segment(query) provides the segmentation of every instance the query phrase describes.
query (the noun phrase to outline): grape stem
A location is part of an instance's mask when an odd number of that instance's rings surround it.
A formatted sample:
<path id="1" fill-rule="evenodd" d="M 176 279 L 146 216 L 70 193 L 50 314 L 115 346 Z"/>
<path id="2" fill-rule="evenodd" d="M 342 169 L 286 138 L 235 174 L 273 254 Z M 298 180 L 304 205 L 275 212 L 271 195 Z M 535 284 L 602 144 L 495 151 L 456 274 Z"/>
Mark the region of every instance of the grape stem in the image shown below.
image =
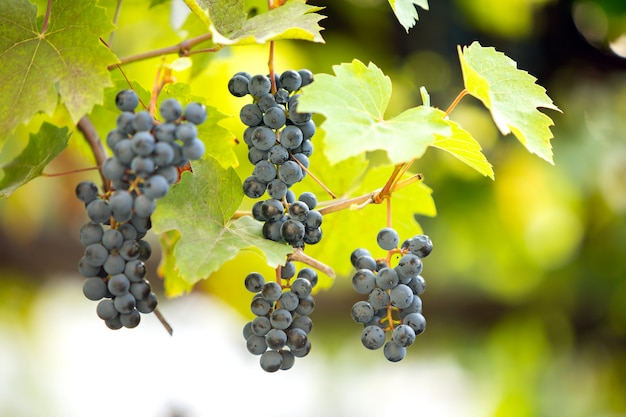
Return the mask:
<path id="1" fill-rule="evenodd" d="M 116 27 L 119 20 L 120 13 L 123 0 L 117 0 L 117 2 L 112 22 Z M 109 37 L 108 45 L 112 45 L 113 43 L 115 31 L 112 31 Z"/>
<path id="2" fill-rule="evenodd" d="M 56 177 L 74 174 L 77 173 L 89 171 L 96 170 L 100 169 L 100 166 L 95 166 L 93 167 L 89 167 L 62 172 L 49 174 L 50 173 L 41 173 L 41 176 L 46 177 Z"/>
<path id="3" fill-rule="evenodd" d="M 305 172 L 319 185 L 334 199 L 338 197 L 333 193 L 328 187 L 324 185 L 322 181 L 320 180 L 307 168 L 296 158 L 289 151 L 290 158 L 299 165 L 301 169 Z"/>
<path id="4" fill-rule="evenodd" d="M 103 165 L 104 161 L 108 158 L 102 142 L 92 122 L 87 116 L 83 116 L 77 124 L 77 127 L 81 132 L 87 141 L 94 155 L 96 162 L 99 167 Z M 104 191 L 107 192 L 110 190 L 110 182 L 103 174 L 101 170 L 99 171 L 103 186 Z"/>
<path id="5" fill-rule="evenodd" d="M 269 46 L 269 58 L 268 60 L 269 76 L 271 84 L 271 93 L 274 94 L 276 93 L 277 89 L 275 77 L 274 58 L 274 50 L 275 48 L 274 41 L 270 41 Z M 270 5 L 270 10 L 271 8 L 271 3 Z"/>
<path id="6" fill-rule="evenodd" d="M 164 317 L 158 308 L 155 308 L 153 312 L 159 321 L 170 335 L 170 336 L 173 335 L 173 329 L 171 326 Z"/>
<path id="7" fill-rule="evenodd" d="M 303 250 L 299 248 L 295 248 L 293 252 L 287 258 L 288 261 L 299 262 L 303 263 L 312 267 L 324 273 L 332 278 L 336 277 L 334 270 L 329 266 L 314 258 L 306 254 L 305 254 Z"/>
<path id="8" fill-rule="evenodd" d="M 121 65 L 135 62 L 170 54 L 177 54 L 181 57 L 186 57 L 195 54 L 205 52 L 215 52 L 221 49 L 223 47 L 219 45 L 213 48 L 193 51 L 191 49 L 196 45 L 209 40 L 213 38 L 211 33 L 206 33 L 195 37 L 184 40 L 174 45 L 121 58 L 117 64 L 108 65 L 107 69 L 111 70 Z M 107 48 L 112 49 L 101 37 L 100 40 Z"/>
<path id="9" fill-rule="evenodd" d="M 447 117 L 452 111 L 459 103 L 463 97 L 469 93 L 467 89 L 463 89 L 457 96 L 450 106 L 448 108 L 445 113 Z"/>

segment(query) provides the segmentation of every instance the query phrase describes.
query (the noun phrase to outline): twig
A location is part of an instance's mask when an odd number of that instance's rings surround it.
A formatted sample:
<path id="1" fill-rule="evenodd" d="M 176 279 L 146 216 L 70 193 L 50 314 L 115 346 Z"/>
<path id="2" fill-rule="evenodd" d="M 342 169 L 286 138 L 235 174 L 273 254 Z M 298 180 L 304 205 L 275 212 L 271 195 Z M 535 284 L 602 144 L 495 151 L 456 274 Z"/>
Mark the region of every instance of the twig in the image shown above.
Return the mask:
<path id="1" fill-rule="evenodd" d="M 97 166 L 102 166 L 107 158 L 107 154 L 96 130 L 88 116 L 83 116 L 77 124 L 77 126 L 89 144 L 96 160 Z M 110 182 L 103 174 L 101 170 L 99 171 L 105 193 L 110 190 Z"/>
<path id="2" fill-rule="evenodd" d="M 113 24 L 117 25 L 119 18 L 121 10 L 122 0 L 117 0 L 116 8 L 114 14 L 113 20 Z M 112 31 L 109 38 L 108 44 L 112 46 L 113 42 L 115 31 Z"/>
<path id="3" fill-rule="evenodd" d="M 193 38 L 187 39 L 171 46 L 141 53 L 122 58 L 118 64 L 113 64 L 108 66 L 107 69 L 111 70 L 117 67 L 117 66 L 152 58 L 162 56 L 162 55 L 177 54 L 182 57 L 191 55 L 191 47 L 206 41 L 212 39 L 212 33 L 206 33 L 204 34 Z M 215 50 L 219 50 L 219 48 L 214 48 Z"/>
<path id="4" fill-rule="evenodd" d="M 304 253 L 302 249 L 296 247 L 292 254 L 288 255 L 287 260 L 290 261 L 300 262 L 319 270 L 327 275 L 332 278 L 336 277 L 334 270 L 329 266 L 314 258 Z"/>
<path id="5" fill-rule="evenodd" d="M 173 329 L 171 326 L 164 317 L 158 308 L 155 308 L 153 312 L 159 321 L 170 335 L 170 336 L 173 335 Z"/>

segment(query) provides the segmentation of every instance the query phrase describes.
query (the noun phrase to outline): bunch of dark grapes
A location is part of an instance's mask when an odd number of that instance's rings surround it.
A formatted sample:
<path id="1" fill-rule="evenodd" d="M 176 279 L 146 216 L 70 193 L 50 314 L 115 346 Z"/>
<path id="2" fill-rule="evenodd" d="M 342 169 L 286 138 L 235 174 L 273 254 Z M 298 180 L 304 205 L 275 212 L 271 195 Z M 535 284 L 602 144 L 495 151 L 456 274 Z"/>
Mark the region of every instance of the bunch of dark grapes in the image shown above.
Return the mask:
<path id="1" fill-rule="evenodd" d="M 255 203 L 254 216 L 257 220 L 264 222 L 264 237 L 276 241 L 284 241 L 295 247 L 303 248 L 305 244 L 315 244 L 321 240 L 321 214 L 314 210 L 318 199 L 311 193 L 306 193 L 306 198 L 299 198 L 297 202 L 290 187 L 304 178 L 309 165 L 309 158 L 313 152 L 312 138 L 317 129 L 310 113 L 298 112 L 299 89 L 313 82 L 313 74 L 305 69 L 299 71 L 289 70 L 275 76 L 275 92 L 272 92 L 272 83 L 270 77 L 263 75 L 251 75 L 244 72 L 237 73 L 229 80 L 228 87 L 231 94 L 237 97 L 252 96 L 253 102 L 243 106 L 240 113 L 240 119 L 247 127 L 244 133 L 244 140 L 248 147 L 248 159 L 254 166 L 252 174 L 243 181 L 243 190 L 246 196 L 256 199 L 266 194 L 271 198 Z"/>
<path id="2" fill-rule="evenodd" d="M 165 99 L 159 108 L 165 122 L 159 123 L 146 111 L 133 112 L 140 100 L 133 90 L 122 90 L 116 97 L 116 104 L 121 113 L 118 118 L 116 127 L 107 134 L 107 143 L 114 154 L 103 163 L 102 174 L 111 182 L 110 190 L 101 194 L 96 184 L 90 181 L 81 181 L 76 188 L 77 198 L 84 202 L 89 220 L 80 229 L 80 240 L 86 248 L 78 266 L 80 274 L 86 278 L 83 287 L 83 294 L 90 300 L 99 301 L 96 312 L 109 328 L 118 329 L 122 327 L 133 328 L 139 324 L 141 318 L 140 313 L 152 313 L 157 305 L 157 299 L 146 279 L 146 263 L 151 254 L 151 247 L 144 238 L 151 226 L 151 216 L 156 207 L 156 200 L 166 195 L 171 185 L 178 181 L 178 168 L 186 165 L 191 160 L 198 159 L 204 154 L 204 144 L 197 136 L 197 125 L 203 122 L 207 116 L 205 107 L 198 103 L 190 103 L 184 109 L 176 99 Z"/>
<path id="3" fill-rule="evenodd" d="M 245 325 L 243 331 L 248 351 L 254 355 L 260 355 L 260 367 L 267 372 L 273 372 L 290 369 L 294 364 L 295 358 L 304 357 L 310 352 L 311 344 L 308 335 L 312 329 L 312 321 L 309 316 L 313 312 L 315 303 L 311 293 L 317 282 L 318 278 L 317 274 L 313 269 L 306 267 L 302 269 L 296 274 L 296 268 L 293 262 L 287 262 L 281 269 L 280 285 L 277 281 L 266 281 L 261 274 L 254 272 L 247 275 L 245 279 L 245 287 L 251 292 L 255 294 L 251 303 L 251 310 L 256 317 Z"/>
<path id="4" fill-rule="evenodd" d="M 240 113 L 240 119 L 247 127 L 244 133 L 244 140 L 248 147 L 248 159 L 255 166 L 252 174 L 243 181 L 244 194 L 251 198 L 260 198 L 266 191 L 271 198 L 280 200 L 286 196 L 288 188 L 303 179 L 306 173 L 300 166 L 308 167 L 309 163 L 308 159 L 313 151 L 312 138 L 316 130 L 311 113 L 302 113 L 297 111 L 299 94 L 298 90 L 314 81 L 312 73 L 307 70 L 288 70 L 275 77 L 275 92 L 272 92 L 272 83 L 269 76 L 259 74 L 252 76 L 245 72 L 239 72 L 230 79 L 228 85 L 229 92 L 236 97 L 252 96 L 253 102 L 242 106 Z"/>
<path id="5" fill-rule="evenodd" d="M 426 322 L 422 312 L 422 302 L 420 295 L 425 291 L 425 280 L 421 275 L 423 267 L 422 259 L 432 252 L 432 241 L 427 235 L 418 235 L 403 242 L 399 247 L 399 236 L 393 228 L 383 228 L 377 235 L 378 247 L 388 251 L 389 255 L 400 254 L 397 265 L 393 268 L 385 262 L 392 256 L 376 260 L 367 249 L 356 249 L 351 255 L 351 263 L 357 269 L 352 278 L 352 286 L 357 293 L 369 296 L 367 301 L 358 301 L 353 305 L 351 314 L 354 321 L 364 326 L 361 336 L 361 342 L 368 349 L 374 350 L 383 347 L 384 355 L 391 362 L 399 362 L 406 356 L 406 348 L 414 342 L 416 337 L 425 330 Z"/>
<path id="6" fill-rule="evenodd" d="M 322 236 L 321 224 L 323 219 L 321 213 L 315 209 L 317 202 L 316 196 L 310 192 L 303 192 L 296 201 L 293 197 L 286 199 L 286 203 L 277 199 L 270 199 L 256 202 L 253 206 L 252 213 L 255 219 L 263 222 L 263 236 L 267 239 L 279 242 L 286 242 L 296 248 L 304 248 L 305 244 L 316 244 L 321 240 Z"/>

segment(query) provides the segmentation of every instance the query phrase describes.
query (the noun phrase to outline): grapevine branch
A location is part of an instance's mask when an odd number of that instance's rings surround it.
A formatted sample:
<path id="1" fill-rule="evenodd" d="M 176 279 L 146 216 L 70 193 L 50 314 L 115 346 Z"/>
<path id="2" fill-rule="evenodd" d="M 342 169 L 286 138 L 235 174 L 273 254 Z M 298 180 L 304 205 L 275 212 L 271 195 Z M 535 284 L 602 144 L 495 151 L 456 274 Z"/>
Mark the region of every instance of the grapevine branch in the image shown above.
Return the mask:
<path id="1" fill-rule="evenodd" d="M 207 52 L 215 52 L 222 48 L 219 44 L 214 48 L 192 51 L 191 49 L 195 46 L 201 43 L 212 39 L 212 33 L 206 33 L 196 37 L 187 39 L 174 45 L 121 58 L 119 62 L 108 66 L 107 69 L 111 70 L 117 67 L 117 66 L 144 60 L 157 57 L 164 55 L 177 54 L 181 57 L 189 56 L 196 53 Z M 100 37 L 101 42 L 111 50 L 110 46 Z"/>

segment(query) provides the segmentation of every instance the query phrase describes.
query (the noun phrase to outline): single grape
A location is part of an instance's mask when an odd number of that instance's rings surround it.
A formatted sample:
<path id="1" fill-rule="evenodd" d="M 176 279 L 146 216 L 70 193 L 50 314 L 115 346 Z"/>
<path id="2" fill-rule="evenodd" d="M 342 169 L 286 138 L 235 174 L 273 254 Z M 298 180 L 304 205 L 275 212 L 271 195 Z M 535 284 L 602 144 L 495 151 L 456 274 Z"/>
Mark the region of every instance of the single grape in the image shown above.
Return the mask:
<path id="1" fill-rule="evenodd" d="M 260 291 L 265 283 L 264 277 L 260 273 L 252 272 L 247 275 L 244 281 L 245 286 L 248 291 L 256 293 Z"/>
<path id="2" fill-rule="evenodd" d="M 286 343 L 288 347 L 292 350 L 299 350 L 305 348 L 307 344 L 308 340 L 308 336 L 306 332 L 302 329 L 296 328 L 292 328 L 287 331 L 287 338 Z"/>
<path id="3" fill-rule="evenodd" d="M 287 370 L 293 367 L 293 366 L 295 362 L 295 357 L 290 351 L 286 350 L 280 350 L 279 352 L 282 358 L 282 363 L 280 369 L 281 370 Z"/>
<path id="4" fill-rule="evenodd" d="M 169 142 L 156 142 L 154 148 L 152 157 L 155 163 L 159 167 L 163 167 L 171 164 L 174 159 L 174 150 L 172 146 Z"/>
<path id="5" fill-rule="evenodd" d="M 143 156 L 138 155 L 133 158 L 131 162 L 131 169 L 138 177 L 142 178 L 146 178 L 152 174 L 155 168 L 155 165 L 153 159 Z"/>
<path id="6" fill-rule="evenodd" d="M 376 310 L 385 308 L 389 305 L 390 299 L 390 295 L 384 290 L 380 288 L 374 288 L 368 297 L 368 301 L 372 306 Z"/>
<path id="7" fill-rule="evenodd" d="M 80 182 L 76 187 L 75 192 L 77 198 L 87 204 L 97 199 L 98 195 L 98 187 L 94 182 L 85 180 Z"/>
<path id="8" fill-rule="evenodd" d="M 126 265 L 126 261 L 118 254 L 110 253 L 103 265 L 103 269 L 107 274 L 112 275 L 123 273 Z"/>
<path id="9" fill-rule="evenodd" d="M 281 237 L 288 243 L 296 243 L 300 241 L 304 238 L 305 233 L 305 229 L 304 224 L 296 220 L 291 219 L 287 219 L 283 224 L 280 229 Z"/>
<path id="10" fill-rule="evenodd" d="M 144 194 L 143 194 L 136 197 L 134 203 L 134 210 L 135 214 L 144 217 L 148 217 L 152 215 L 156 208 L 156 202 L 148 197 Z"/>
<path id="11" fill-rule="evenodd" d="M 280 307 L 285 309 L 291 312 L 295 311 L 299 304 L 299 297 L 292 291 L 283 292 L 278 301 Z"/>
<path id="12" fill-rule="evenodd" d="M 269 78 L 263 75 L 255 75 L 250 78 L 248 86 L 248 90 L 251 95 L 255 97 L 260 97 L 270 92 L 271 88 L 271 82 Z"/>
<path id="13" fill-rule="evenodd" d="M 83 293 L 87 299 L 94 301 L 100 300 L 106 296 L 107 292 L 107 286 L 105 282 L 101 278 L 97 277 L 90 277 L 85 280 L 83 286 Z"/>
<path id="14" fill-rule="evenodd" d="M 352 306 L 351 316 L 354 321 L 358 323 L 367 324 L 373 319 L 374 315 L 374 310 L 372 306 L 368 302 L 364 301 L 358 301 Z"/>
<path id="15" fill-rule="evenodd" d="M 116 330 L 120 330 L 123 326 L 120 319 L 120 318 L 119 314 L 118 316 L 110 320 L 106 320 L 104 321 L 106 325 L 109 329 Z"/>
<path id="16" fill-rule="evenodd" d="M 259 107 L 262 112 L 265 113 L 270 109 L 273 107 L 277 107 L 278 106 L 273 95 L 271 93 L 267 93 L 260 97 L 258 99 L 256 103 Z"/>
<path id="17" fill-rule="evenodd" d="M 264 284 L 262 288 L 261 292 L 263 296 L 267 301 L 272 302 L 277 301 L 280 297 L 282 290 L 279 284 L 273 281 L 271 281 Z"/>
<path id="18" fill-rule="evenodd" d="M 313 269 L 308 267 L 304 267 L 298 272 L 297 277 L 298 278 L 302 278 L 306 279 L 310 282 L 312 287 L 316 287 L 318 280 L 318 276 L 317 272 Z"/>
<path id="19" fill-rule="evenodd" d="M 278 178 L 279 178 L 288 185 L 292 185 L 300 181 L 303 177 L 303 172 L 299 165 L 295 162 L 290 160 L 280 166 L 278 170 Z"/>
<path id="20" fill-rule="evenodd" d="M 406 253 L 408 254 L 403 255 L 398 263 L 397 267 L 397 271 L 401 277 L 413 277 L 417 276 L 422 272 L 423 266 L 421 259 L 418 256 L 411 253 Z"/>
<path id="21" fill-rule="evenodd" d="M 414 331 L 416 335 L 418 335 L 424 332 L 426 325 L 426 320 L 422 314 L 415 312 L 417 313 L 412 313 L 405 316 L 402 320 L 403 324 L 410 326 Z"/>
<path id="22" fill-rule="evenodd" d="M 110 320 L 115 318 L 120 314 L 115 308 L 114 303 L 112 299 L 104 299 L 99 302 L 96 308 L 96 312 L 99 318 L 103 320 Z"/>
<path id="23" fill-rule="evenodd" d="M 383 228 L 378 232 L 377 237 L 377 242 L 380 247 L 385 250 L 389 250 L 394 249 L 398 246 L 399 238 L 398 233 L 394 229 L 390 228 Z"/>
<path id="24" fill-rule="evenodd" d="M 193 139 L 197 138 L 198 131 L 196 126 L 192 123 L 180 123 L 176 128 L 175 135 L 176 139 L 181 141 L 184 144 L 189 144 Z"/>
<path id="25" fill-rule="evenodd" d="M 288 102 L 290 94 L 289 93 L 286 89 L 282 88 L 278 88 L 275 94 L 274 95 L 274 99 L 277 104 L 286 105 Z"/>
<path id="26" fill-rule="evenodd" d="M 115 308 L 120 314 L 129 314 L 134 309 L 136 305 L 136 301 L 135 297 L 128 292 L 117 296 L 113 299 Z"/>
<path id="27" fill-rule="evenodd" d="M 240 119 L 243 124 L 247 126 L 258 126 L 262 122 L 263 118 L 263 114 L 260 108 L 256 104 L 250 103 L 243 106 L 240 111 Z"/>
<path id="28" fill-rule="evenodd" d="M 409 241 L 409 248 L 411 252 L 418 257 L 423 258 L 427 256 L 432 252 L 433 246 L 432 242 L 429 236 L 425 235 L 418 235 L 414 237 Z"/>
<path id="29" fill-rule="evenodd" d="M 371 350 L 376 350 L 383 346 L 385 339 L 385 334 L 384 330 L 377 326 L 371 325 L 364 328 L 361 334 L 361 341 L 364 347 Z"/>
<path id="30" fill-rule="evenodd" d="M 288 280 L 292 278 L 295 275 L 296 271 L 296 267 L 294 262 L 288 261 L 281 267 L 281 271 L 280 275 L 282 279 Z"/>
<path id="31" fill-rule="evenodd" d="M 363 255 L 358 258 L 355 263 L 355 268 L 360 269 L 368 269 L 374 272 L 377 268 L 377 263 L 375 259 L 371 256 L 367 255 Z"/>
<path id="32" fill-rule="evenodd" d="M 80 234 L 80 240 L 83 246 L 87 246 L 91 244 L 101 242 L 104 230 L 101 224 L 95 223 L 90 221 L 81 225 Z"/>
<path id="33" fill-rule="evenodd" d="M 320 227 L 322 223 L 323 218 L 321 213 L 319 211 L 315 210 L 309 210 L 306 217 L 304 221 L 305 227 L 308 229 L 316 229 Z"/>
<path id="34" fill-rule="evenodd" d="M 258 297 L 253 299 L 251 303 L 251 312 L 257 316 L 264 316 L 270 312 L 271 308 L 271 303 L 262 297 Z"/>
<path id="35" fill-rule="evenodd" d="M 269 151 L 276 143 L 276 135 L 274 131 L 269 128 L 265 126 L 259 126 L 253 131 L 252 136 L 252 142 L 254 146 L 260 150 Z"/>
<path id="36" fill-rule="evenodd" d="M 270 148 L 267 154 L 270 162 L 277 165 L 281 165 L 285 163 L 285 162 L 289 160 L 289 151 L 282 144 L 278 143 Z"/>
<path id="37" fill-rule="evenodd" d="M 148 111 L 142 110 L 143 111 L 136 112 L 132 122 L 132 125 L 135 131 L 139 132 L 144 131 L 148 131 L 152 129 L 153 125 L 153 119 L 151 115 Z"/>
<path id="38" fill-rule="evenodd" d="M 412 290 L 415 295 L 420 295 L 424 292 L 426 287 L 426 283 L 424 279 L 421 275 L 412 278 L 408 284 L 407 284 Z"/>
<path id="39" fill-rule="evenodd" d="M 416 295 L 413 296 L 413 297 L 410 305 L 404 308 L 399 311 L 400 318 L 404 318 L 407 315 L 413 313 L 421 313 L 422 311 L 422 301 L 420 297 Z"/>
<path id="40" fill-rule="evenodd" d="M 384 267 L 377 272 L 376 279 L 376 284 L 381 288 L 385 290 L 391 289 L 397 286 L 399 282 L 399 278 L 397 274 L 394 269 L 388 267 Z"/>
<path id="41" fill-rule="evenodd" d="M 80 275 L 87 278 L 92 277 L 100 276 L 102 268 L 101 266 L 94 266 L 89 264 L 85 256 L 80 258 L 78 265 L 78 271 Z"/>
<path id="42" fill-rule="evenodd" d="M 184 112 L 184 116 L 186 120 L 196 125 L 202 124 L 207 118 L 207 113 L 206 106 L 200 103 L 195 102 L 191 102 L 185 107 Z"/>
<path id="43" fill-rule="evenodd" d="M 128 135 L 116 129 L 112 129 L 114 130 L 109 131 L 106 138 L 106 142 L 108 147 L 112 150 L 113 150 L 115 146 L 120 140 L 127 139 Z"/>
<path id="44" fill-rule="evenodd" d="M 264 238 L 278 242 L 282 240 L 281 229 L 283 224 L 286 220 L 286 216 L 283 216 L 281 219 L 273 221 L 269 220 L 264 224 L 262 230 Z"/>
<path id="45" fill-rule="evenodd" d="M 309 140 L 313 137 L 316 132 L 316 125 L 314 121 L 313 120 L 309 120 L 308 122 L 302 124 L 296 125 L 301 131 L 302 133 L 303 140 Z M 306 155 L 309 156 L 311 155 Z"/>
<path id="46" fill-rule="evenodd" d="M 176 99 L 172 98 L 167 98 L 161 102 L 159 107 L 159 111 L 164 120 L 169 123 L 173 122 L 177 120 L 181 117 L 183 111 L 182 106 Z"/>
<path id="47" fill-rule="evenodd" d="M 243 74 L 236 74 L 229 80 L 228 85 L 228 89 L 231 94 L 236 97 L 242 97 L 246 96 L 249 92 L 248 88 L 248 84 L 251 77 L 246 78 Z"/>
<path id="48" fill-rule="evenodd" d="M 315 194 L 311 192 L 303 192 L 298 198 L 298 200 L 304 202 L 310 210 L 312 210 L 316 208 L 318 202 Z"/>
<path id="49" fill-rule="evenodd" d="M 135 310 L 133 310 L 129 312 L 131 313 L 124 314 L 120 314 L 119 318 L 121 323 L 123 327 L 130 328 L 134 328 L 138 326 L 141 320 L 141 317 L 139 311 Z"/>
<path id="50" fill-rule="evenodd" d="M 127 261 L 132 261 L 137 259 L 139 255 L 139 249 L 140 251 L 139 245 L 137 241 L 131 240 L 125 240 L 119 250 L 119 254 Z"/>
<path id="51" fill-rule="evenodd" d="M 244 194 L 250 198 L 256 199 L 260 197 L 266 192 L 267 184 L 262 182 L 258 180 L 252 176 L 248 176 L 244 181 L 242 185 L 243 190 Z"/>
<path id="52" fill-rule="evenodd" d="M 106 248 L 99 243 L 95 243 L 87 246 L 84 253 L 85 262 L 94 267 L 99 267 L 103 265 L 106 260 L 108 256 L 109 252 Z"/>
<path id="53" fill-rule="evenodd" d="M 246 346 L 249 352 L 254 355 L 261 355 L 267 351 L 267 345 L 265 341 L 265 336 L 258 336 L 253 334 L 246 339 Z"/>
<path id="54" fill-rule="evenodd" d="M 376 276 L 371 270 L 367 269 L 360 269 L 352 276 L 352 285 L 355 291 L 360 294 L 369 294 L 376 286 Z"/>
<path id="55" fill-rule="evenodd" d="M 111 209 L 112 215 L 116 221 L 121 222 L 129 221 L 132 216 L 133 201 L 133 197 L 128 191 L 124 190 L 118 190 L 113 192 L 109 198 L 109 204 Z"/>
<path id="56" fill-rule="evenodd" d="M 123 274 L 117 274 L 112 276 L 111 276 L 107 284 L 107 289 L 108 287 L 109 292 L 115 296 L 121 296 L 129 292 L 130 286 L 130 282 L 128 278 Z"/>
<path id="57" fill-rule="evenodd" d="M 169 189 L 169 183 L 166 178 L 160 175 L 153 175 L 144 182 L 143 190 L 143 194 L 147 199 L 153 200 L 164 197 L 168 193 Z"/>
<path id="58" fill-rule="evenodd" d="M 118 249 L 122 244 L 124 240 L 123 236 L 118 230 L 114 229 L 108 229 L 103 233 L 102 237 L 101 242 L 104 247 L 109 250 Z"/>
<path id="59" fill-rule="evenodd" d="M 116 118 L 116 129 L 125 134 L 131 135 L 135 133 L 135 129 L 134 129 L 132 124 L 134 119 L 134 114 L 130 112 L 123 112 Z"/>
<path id="60" fill-rule="evenodd" d="M 118 92 L 115 99 L 115 103 L 117 108 L 121 111 L 127 111 L 132 112 L 136 108 L 139 103 L 139 98 L 135 91 L 126 89 L 128 90 L 123 90 Z"/>
<path id="61" fill-rule="evenodd" d="M 403 347 L 407 347 L 413 344 L 416 336 L 415 332 L 412 327 L 405 324 L 401 324 L 396 326 L 392 333 L 392 337 L 391 340 L 398 345 Z"/>
<path id="62" fill-rule="evenodd" d="M 264 161 L 268 159 L 268 152 L 269 151 L 261 150 L 253 146 L 249 148 L 248 153 L 248 159 L 251 164 L 255 165 L 261 161 Z"/>
<path id="63" fill-rule="evenodd" d="M 151 291 L 151 286 L 146 280 L 139 282 L 132 282 L 130 285 L 129 291 L 137 300 L 146 299 L 150 295 Z"/>
<path id="64" fill-rule="evenodd" d="M 385 358 L 391 362 L 398 362 L 402 360 L 406 355 L 406 348 L 397 344 L 392 341 L 386 343 L 383 350 Z"/>
<path id="65" fill-rule="evenodd" d="M 259 181 L 263 182 L 268 183 L 276 178 L 277 171 L 274 164 L 273 164 L 268 161 L 259 161 L 255 166 L 252 175 Z"/>
<path id="66" fill-rule="evenodd" d="M 311 343 L 309 339 L 304 349 L 292 350 L 291 352 L 294 357 L 299 357 L 299 358 L 307 356 L 310 352 L 311 348 Z"/>
<path id="67" fill-rule="evenodd" d="M 409 307 L 411 305 L 414 295 L 411 289 L 407 285 L 403 284 L 399 284 L 394 288 L 390 290 L 389 296 L 391 305 L 400 309 Z"/>
<path id="68" fill-rule="evenodd" d="M 119 162 L 128 167 L 130 166 L 131 161 L 135 158 L 136 154 L 133 150 L 132 143 L 132 139 L 122 139 L 116 144 L 114 150 L 113 148 L 113 153 L 115 157 L 119 160 Z"/>
<path id="69" fill-rule="evenodd" d="M 107 223 L 110 219 L 111 213 L 111 209 L 107 201 L 98 198 L 90 202 L 87 206 L 87 215 L 93 222 L 102 224 Z"/>
<path id="70" fill-rule="evenodd" d="M 267 185 L 267 192 L 269 196 L 273 199 L 280 200 L 285 196 L 288 190 L 288 186 L 281 180 L 277 178 L 271 180 Z"/>
<path id="71" fill-rule="evenodd" d="M 307 334 L 311 332 L 313 325 L 313 323 L 310 317 L 306 316 L 296 316 L 293 320 L 291 328 L 299 328 L 305 331 Z"/>
<path id="72" fill-rule="evenodd" d="M 276 351 L 282 349 L 287 343 L 287 335 L 284 330 L 280 329 L 272 328 L 265 336 L 266 343 L 268 348 Z"/>
<path id="73" fill-rule="evenodd" d="M 307 279 L 303 278 L 296 278 L 291 285 L 291 291 L 299 297 L 300 299 L 305 298 L 311 294 L 312 288 L 311 282 Z"/>
<path id="74" fill-rule="evenodd" d="M 265 113 L 263 117 L 263 121 L 265 125 L 272 129 L 279 129 L 285 125 L 286 121 L 286 116 L 285 111 L 281 108 L 276 106 L 268 109 Z"/>
<path id="75" fill-rule="evenodd" d="M 253 333 L 258 336 L 265 336 L 272 328 L 269 318 L 264 316 L 257 316 L 252 322 L 251 329 Z"/>
<path id="76" fill-rule="evenodd" d="M 281 74 L 280 79 L 281 86 L 285 89 L 290 92 L 297 91 L 302 86 L 302 81 L 300 73 L 296 71 L 292 70 L 286 70 Z"/>
<path id="77" fill-rule="evenodd" d="M 281 201 L 277 199 L 268 199 L 263 202 L 261 206 L 261 211 L 264 217 L 268 220 L 274 220 L 272 221 L 280 220 L 284 215 L 284 207 Z"/>
<path id="78" fill-rule="evenodd" d="M 269 350 L 265 352 L 260 356 L 260 365 L 262 369 L 268 372 L 274 372 L 278 371 L 281 367 L 282 363 L 282 358 L 281 354 L 277 351 Z"/>
<path id="79" fill-rule="evenodd" d="M 196 160 L 201 159 L 205 152 L 205 146 L 203 141 L 197 138 L 194 138 L 188 143 L 183 146 L 182 150 L 184 158 L 191 160 Z"/>

